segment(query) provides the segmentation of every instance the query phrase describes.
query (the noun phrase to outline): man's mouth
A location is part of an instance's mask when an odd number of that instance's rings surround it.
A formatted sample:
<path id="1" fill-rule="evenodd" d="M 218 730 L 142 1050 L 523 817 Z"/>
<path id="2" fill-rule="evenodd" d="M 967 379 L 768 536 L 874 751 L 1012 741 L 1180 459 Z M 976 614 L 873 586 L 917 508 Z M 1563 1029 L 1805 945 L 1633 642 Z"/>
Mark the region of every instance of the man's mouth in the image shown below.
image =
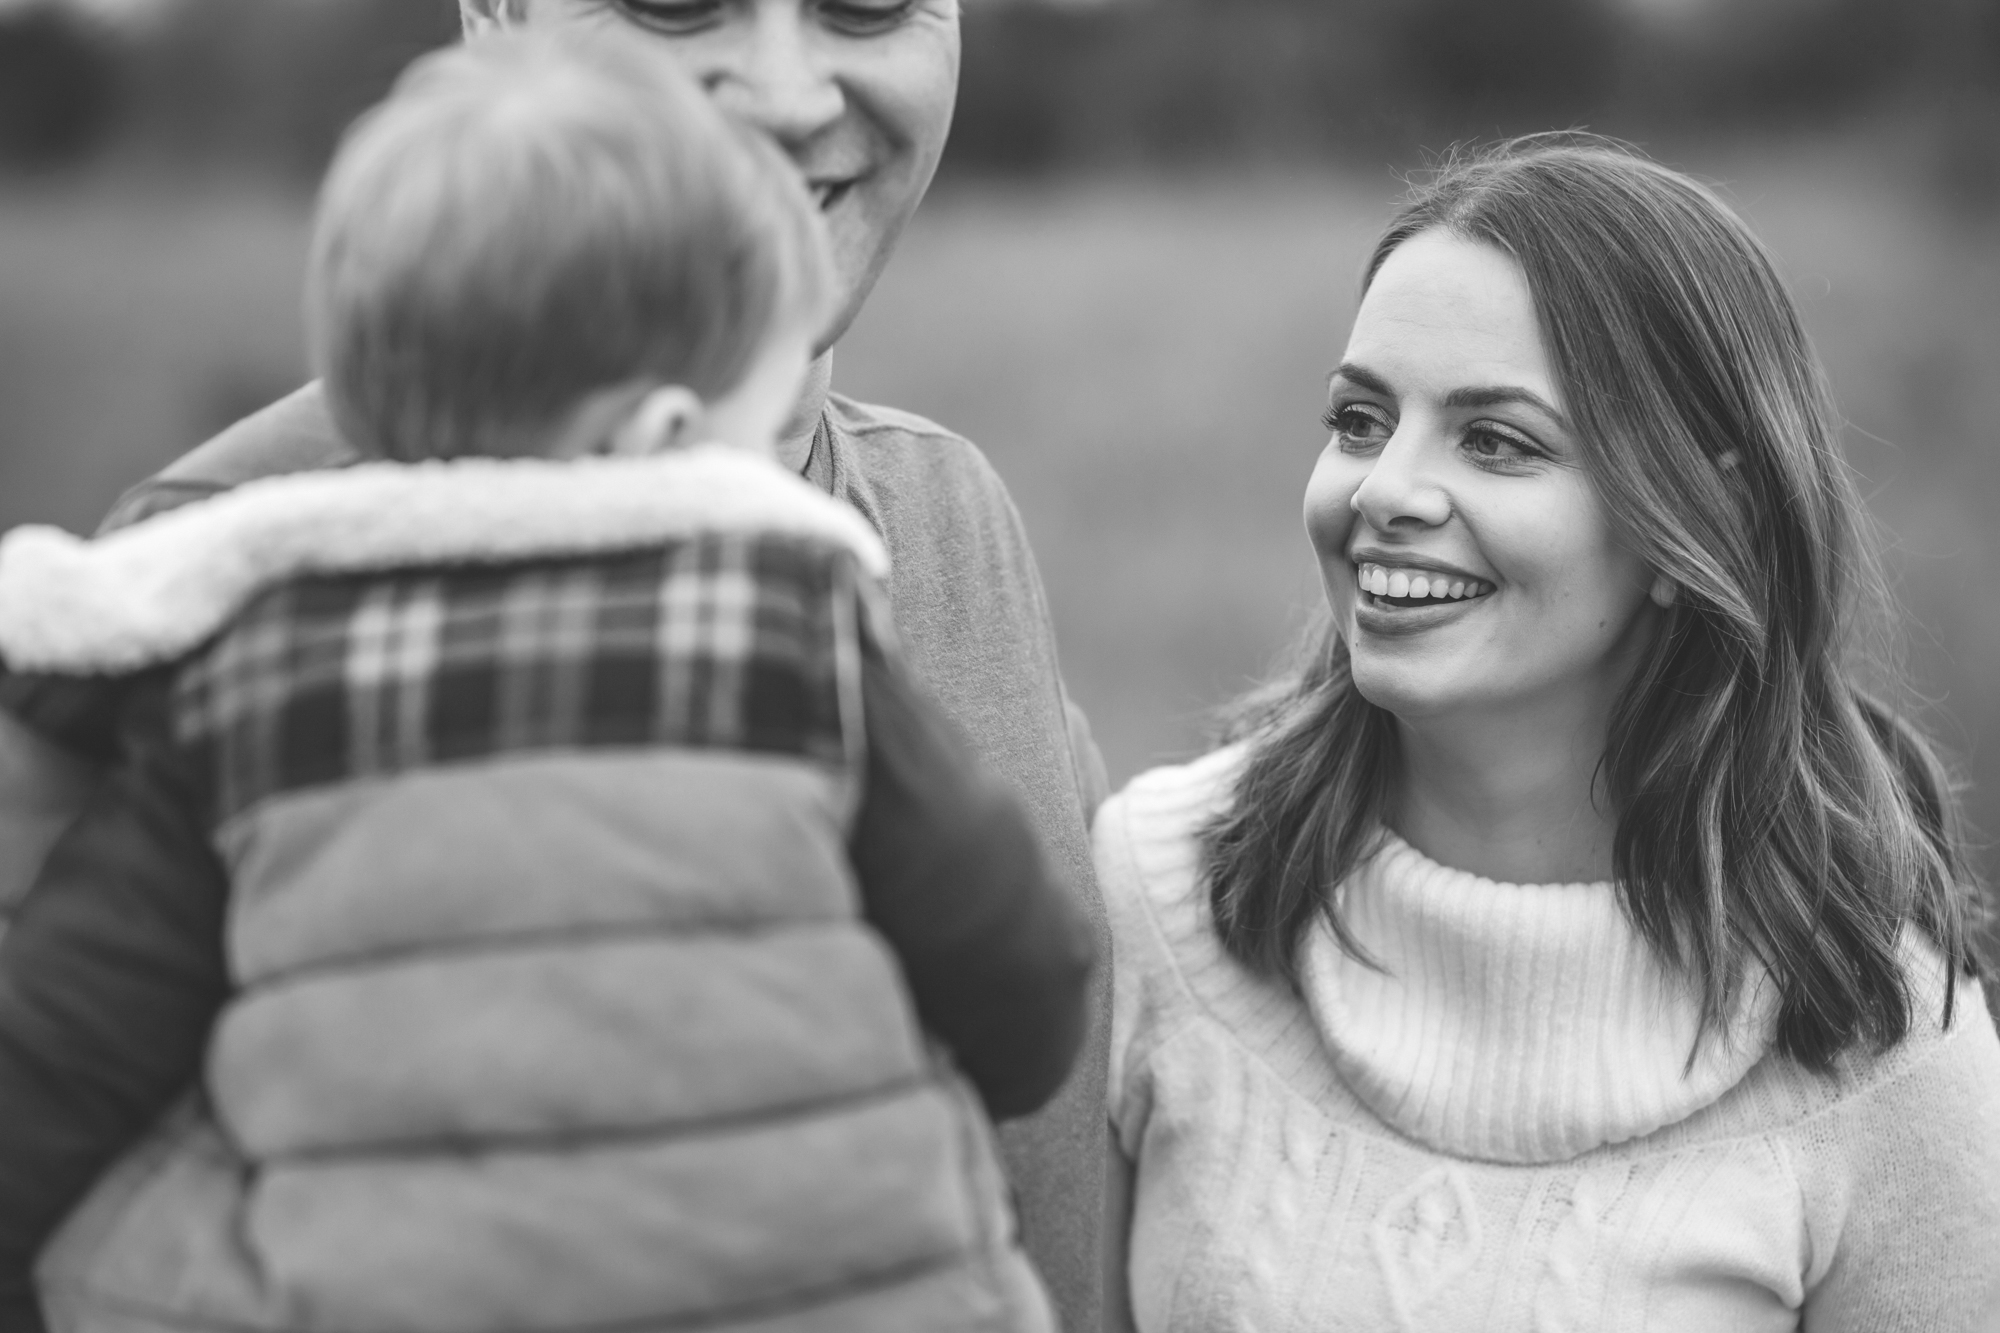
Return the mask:
<path id="1" fill-rule="evenodd" d="M 1356 566 L 1356 587 L 1370 605 L 1392 608 L 1409 608 L 1469 601 L 1489 595 L 1495 588 L 1491 583 L 1454 572 L 1401 568 L 1374 563 L 1364 563 Z"/>

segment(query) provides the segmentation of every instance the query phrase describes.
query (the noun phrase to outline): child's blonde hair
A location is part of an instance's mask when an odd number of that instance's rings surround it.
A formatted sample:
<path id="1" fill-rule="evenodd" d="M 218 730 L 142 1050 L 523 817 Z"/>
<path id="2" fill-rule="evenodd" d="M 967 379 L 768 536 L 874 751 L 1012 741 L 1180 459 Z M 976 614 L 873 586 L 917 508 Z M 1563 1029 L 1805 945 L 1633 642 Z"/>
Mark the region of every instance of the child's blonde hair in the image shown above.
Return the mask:
<path id="1" fill-rule="evenodd" d="M 390 97 L 348 132 L 321 191 L 306 300 L 309 346 L 337 424 L 359 450 L 401 460 L 533 449 L 592 391 L 645 379 L 682 385 L 709 400 L 736 386 L 781 318 L 824 319 L 833 296 L 825 231 L 797 175 L 763 136 L 725 116 L 660 47 L 632 37 L 564 30 L 486 35 L 416 62 Z"/>

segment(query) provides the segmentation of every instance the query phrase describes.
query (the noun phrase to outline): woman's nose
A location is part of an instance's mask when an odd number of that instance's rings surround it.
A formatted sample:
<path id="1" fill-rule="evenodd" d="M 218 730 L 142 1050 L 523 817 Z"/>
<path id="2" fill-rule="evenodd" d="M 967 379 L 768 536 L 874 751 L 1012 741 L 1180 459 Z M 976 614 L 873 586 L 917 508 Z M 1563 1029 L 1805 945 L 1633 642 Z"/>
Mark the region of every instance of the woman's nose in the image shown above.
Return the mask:
<path id="1" fill-rule="evenodd" d="M 1398 527 L 1432 527 L 1444 525 L 1453 511 L 1449 493 L 1431 473 L 1429 451 L 1408 424 L 1388 441 L 1350 500 L 1351 506 L 1370 526 L 1381 532 Z"/>
<path id="2" fill-rule="evenodd" d="M 840 86 L 815 49 L 806 0 L 759 0 L 750 7 L 735 40 L 718 53 L 704 80 L 720 106 L 776 139 L 787 150 L 797 151 L 841 117 L 846 104 Z"/>

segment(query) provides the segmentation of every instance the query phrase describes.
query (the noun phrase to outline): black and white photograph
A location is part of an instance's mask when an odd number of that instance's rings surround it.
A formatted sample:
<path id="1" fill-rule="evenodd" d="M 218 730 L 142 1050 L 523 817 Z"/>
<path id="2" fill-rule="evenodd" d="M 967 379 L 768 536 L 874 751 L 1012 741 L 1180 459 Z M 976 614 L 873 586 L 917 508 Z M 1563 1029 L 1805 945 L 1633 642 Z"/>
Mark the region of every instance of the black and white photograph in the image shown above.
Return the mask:
<path id="1" fill-rule="evenodd" d="M 0 0 L 0 1333 L 2000 1333 L 2000 4 L 1993 0 Z"/>

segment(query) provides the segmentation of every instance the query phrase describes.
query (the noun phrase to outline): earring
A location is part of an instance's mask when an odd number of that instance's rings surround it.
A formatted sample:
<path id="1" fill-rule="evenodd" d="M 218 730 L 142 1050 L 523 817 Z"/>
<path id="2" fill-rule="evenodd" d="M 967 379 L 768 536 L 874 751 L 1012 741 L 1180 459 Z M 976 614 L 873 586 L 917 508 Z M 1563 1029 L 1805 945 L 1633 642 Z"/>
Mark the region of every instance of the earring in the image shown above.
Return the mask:
<path id="1" fill-rule="evenodd" d="M 1649 597 L 1660 609 L 1668 609 L 1674 604 L 1678 593 L 1678 585 L 1669 576 L 1662 574 L 1657 576 L 1649 591 Z"/>

